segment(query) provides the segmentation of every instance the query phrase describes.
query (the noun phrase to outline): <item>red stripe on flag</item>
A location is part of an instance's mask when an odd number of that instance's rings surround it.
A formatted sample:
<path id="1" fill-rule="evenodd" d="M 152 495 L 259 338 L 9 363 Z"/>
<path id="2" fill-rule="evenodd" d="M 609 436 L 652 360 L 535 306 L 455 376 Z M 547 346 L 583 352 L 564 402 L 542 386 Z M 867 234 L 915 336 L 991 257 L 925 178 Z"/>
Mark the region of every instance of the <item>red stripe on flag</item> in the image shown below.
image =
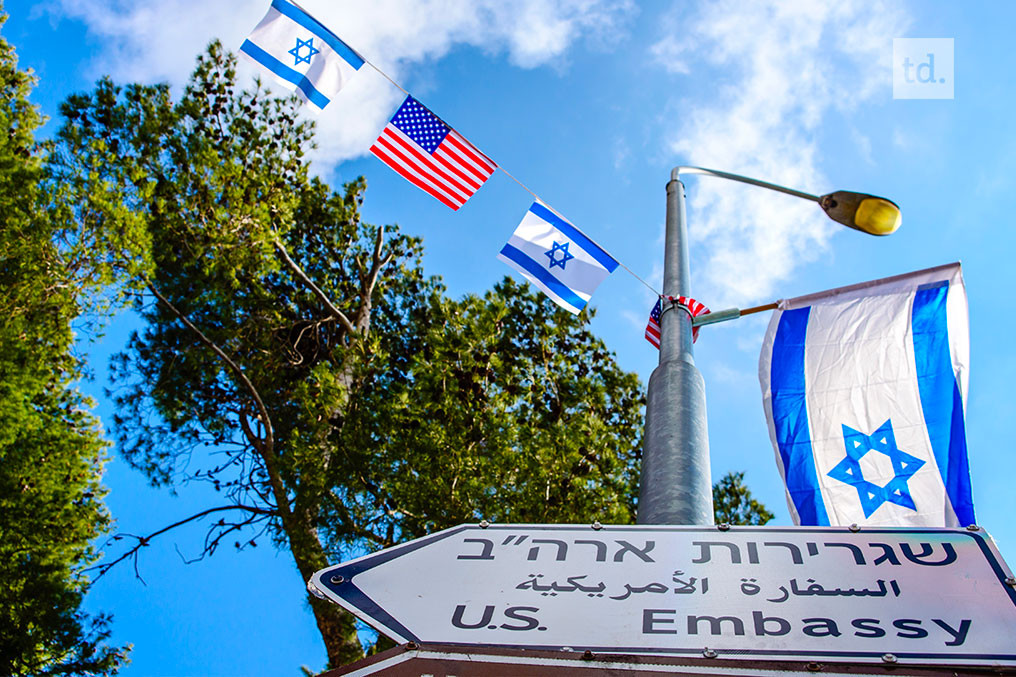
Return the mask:
<path id="1" fill-rule="evenodd" d="M 432 187 L 421 179 L 416 176 L 412 171 L 400 164 L 398 160 L 388 155 L 387 149 L 378 145 L 383 141 L 379 138 L 377 142 L 370 148 L 371 152 L 382 161 L 409 181 L 418 187 L 434 197 L 453 210 L 457 210 L 461 205 L 461 203 L 452 202 L 445 194 Z"/>
<path id="2" fill-rule="evenodd" d="M 464 156 L 473 162 L 481 172 L 486 172 L 486 177 L 489 177 L 497 167 L 496 163 L 489 159 L 471 144 L 462 137 L 452 130 L 444 140 L 453 146 Z"/>
<path id="3" fill-rule="evenodd" d="M 390 159 L 389 165 L 393 168 L 401 167 L 402 171 L 408 171 L 419 180 L 430 186 L 432 191 L 436 191 L 459 207 L 469 196 L 462 197 L 451 187 L 443 182 L 426 168 L 420 166 L 397 147 L 389 137 L 383 136 L 378 138 L 374 145 L 384 148 Z"/>
<path id="4" fill-rule="evenodd" d="M 652 323 L 646 327 L 645 334 L 645 338 L 658 349 L 660 346 L 660 336 L 659 325 Z"/>
<path id="5" fill-rule="evenodd" d="M 412 169 L 418 177 L 430 183 L 454 202 L 460 205 L 465 202 L 472 193 L 449 179 L 442 178 L 441 173 L 427 158 L 421 157 L 419 151 L 409 146 L 397 136 L 383 133 L 374 143 L 385 146 L 390 154 L 398 158 L 403 166 Z"/>
<path id="6" fill-rule="evenodd" d="M 497 164 L 462 136 L 452 129 L 449 135 L 456 144 L 478 165 L 483 167 L 491 173 L 497 168 Z"/>
<path id="7" fill-rule="evenodd" d="M 411 163 L 404 162 L 397 157 L 394 150 L 386 140 L 380 138 L 371 149 L 374 154 L 386 164 L 412 183 L 454 209 L 461 205 L 461 200 L 454 199 L 448 195 L 446 191 L 436 186 L 429 176 L 422 172 Z"/>
<path id="8" fill-rule="evenodd" d="M 693 317 L 696 317 L 702 314 L 710 312 L 701 302 L 691 298 L 682 296 L 678 296 L 676 299 L 676 303 L 686 308 Z"/>
<path id="9" fill-rule="evenodd" d="M 430 174 L 436 183 L 443 183 L 448 190 L 449 197 L 458 201 L 463 202 L 473 194 L 476 189 L 471 190 L 457 181 L 442 170 L 440 166 L 447 166 L 446 163 L 438 163 L 435 158 L 421 151 L 415 143 L 399 134 L 391 133 L 383 133 L 379 139 L 384 138 L 390 141 L 393 146 L 410 155 L 414 158 L 419 169 L 424 173 Z M 452 191 L 459 194 L 455 196 Z"/>
<path id="10" fill-rule="evenodd" d="M 478 190 L 494 171 L 488 167 L 477 163 L 467 154 L 471 146 L 452 130 L 435 150 L 434 157 L 447 165 L 460 176 Z"/>
<path id="11" fill-rule="evenodd" d="M 454 173 L 461 181 L 469 186 L 471 190 L 469 192 L 470 196 L 474 193 L 482 186 L 484 179 L 478 178 L 467 171 L 468 167 L 461 163 L 461 159 L 457 156 L 450 154 L 448 149 L 443 143 L 435 149 L 435 153 L 431 156 L 434 161 L 444 167 L 450 172 Z"/>
<path id="12" fill-rule="evenodd" d="M 381 132 L 371 149 L 376 156 L 409 181 L 453 209 L 458 209 L 475 193 L 492 174 L 497 165 L 490 160 L 451 128 L 433 153 L 428 153 L 411 138 L 390 122 Z"/>
<path id="13" fill-rule="evenodd" d="M 680 296 L 676 297 L 666 297 L 670 303 L 680 306 L 687 310 L 692 317 L 695 317 L 712 312 L 703 304 L 689 297 Z M 646 340 L 659 349 L 660 347 L 660 325 L 650 316 L 645 333 Z M 693 338 L 693 342 L 697 341 L 700 327 L 693 327 L 692 332 Z"/>

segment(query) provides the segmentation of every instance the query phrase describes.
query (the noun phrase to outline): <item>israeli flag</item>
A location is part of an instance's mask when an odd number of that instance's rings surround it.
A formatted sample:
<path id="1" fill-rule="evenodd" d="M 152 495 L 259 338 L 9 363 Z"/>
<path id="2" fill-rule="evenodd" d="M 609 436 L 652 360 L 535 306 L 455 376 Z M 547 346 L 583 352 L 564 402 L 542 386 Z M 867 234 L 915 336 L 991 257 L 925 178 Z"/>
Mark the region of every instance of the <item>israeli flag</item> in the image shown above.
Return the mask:
<path id="1" fill-rule="evenodd" d="M 539 202 L 534 202 L 509 240 L 499 253 L 498 259 L 517 270 L 559 305 L 575 314 L 580 313 L 597 287 L 618 265 L 617 261 L 569 222 Z"/>
<path id="2" fill-rule="evenodd" d="M 761 354 L 759 372 L 765 410 L 780 472 L 786 482 L 789 509 L 797 525 L 845 525 L 958 527 L 975 524 L 964 428 L 969 356 L 967 302 L 959 263 L 779 302 L 771 320 Z"/>
<path id="3" fill-rule="evenodd" d="M 241 53 L 267 70 L 278 83 L 289 90 L 294 91 L 316 112 L 321 111 L 364 63 L 364 59 L 318 21 L 296 5 L 286 0 L 273 0 L 268 12 L 240 48 Z"/>

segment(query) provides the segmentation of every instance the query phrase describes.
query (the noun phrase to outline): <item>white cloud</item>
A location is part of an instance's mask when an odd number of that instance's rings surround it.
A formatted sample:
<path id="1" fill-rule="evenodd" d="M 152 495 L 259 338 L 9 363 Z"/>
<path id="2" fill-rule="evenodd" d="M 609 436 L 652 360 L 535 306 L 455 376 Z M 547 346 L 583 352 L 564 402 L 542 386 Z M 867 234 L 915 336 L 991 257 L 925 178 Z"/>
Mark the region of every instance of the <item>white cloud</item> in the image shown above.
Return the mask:
<path id="1" fill-rule="evenodd" d="M 913 151 L 917 146 L 916 140 L 913 135 L 899 127 L 893 129 L 892 142 L 895 147 L 903 151 Z"/>
<path id="2" fill-rule="evenodd" d="M 766 312 L 743 317 L 737 320 L 736 346 L 740 352 L 754 355 L 758 353 L 771 318 L 771 313 Z"/>
<path id="3" fill-rule="evenodd" d="M 630 326 L 634 331 L 643 330 L 645 327 L 647 321 L 648 313 L 644 316 L 633 310 L 624 308 L 619 311 L 619 314 L 626 324 Z"/>
<path id="4" fill-rule="evenodd" d="M 569 49 L 584 38 L 606 43 L 616 38 L 634 12 L 633 0 L 373 0 L 364 3 L 351 0 L 303 0 L 301 5 L 397 81 L 407 76 L 413 64 L 439 59 L 457 46 L 473 46 L 491 55 L 506 54 L 511 63 L 526 68 L 548 65 L 560 66 Z M 118 81 L 184 83 L 194 67 L 194 59 L 214 37 L 235 50 L 268 9 L 268 0 L 233 0 L 229 2 L 200 0 L 48 0 L 45 10 L 55 18 L 71 18 L 85 22 L 91 37 L 103 44 L 102 54 L 92 65 L 93 75 L 108 74 Z M 313 156 L 320 170 L 364 153 L 403 94 L 366 66 L 317 120 L 319 149 Z M 254 73 L 254 69 L 242 66 L 241 74 Z"/>
<path id="5" fill-rule="evenodd" d="M 874 165 L 875 163 L 873 152 L 873 146 L 870 138 L 862 133 L 857 128 L 851 127 L 850 132 L 850 138 L 858 153 L 865 163 L 869 165 Z"/>
<path id="6" fill-rule="evenodd" d="M 652 56 L 670 73 L 716 74 L 707 103 L 684 101 L 674 107 L 681 122 L 669 145 L 681 163 L 718 168 L 817 193 L 832 188 L 819 169 L 821 124 L 834 112 L 848 113 L 852 107 L 887 92 L 891 82 L 892 37 L 903 34 L 907 20 L 894 4 L 853 0 L 770 0 L 747 3 L 736 0 L 703 3 L 692 10 L 680 2 L 664 24 L 667 35 L 649 49 Z M 819 258 L 836 228 L 811 203 L 711 178 L 692 178 L 693 199 L 689 203 L 690 236 L 705 255 L 697 257 L 695 293 L 719 306 L 770 298 L 798 264 Z"/>
<path id="7" fill-rule="evenodd" d="M 755 374 L 738 369 L 722 361 L 712 361 L 709 366 L 709 373 L 710 381 L 716 380 L 729 386 L 740 387 L 745 383 L 749 383 L 755 378 Z"/>

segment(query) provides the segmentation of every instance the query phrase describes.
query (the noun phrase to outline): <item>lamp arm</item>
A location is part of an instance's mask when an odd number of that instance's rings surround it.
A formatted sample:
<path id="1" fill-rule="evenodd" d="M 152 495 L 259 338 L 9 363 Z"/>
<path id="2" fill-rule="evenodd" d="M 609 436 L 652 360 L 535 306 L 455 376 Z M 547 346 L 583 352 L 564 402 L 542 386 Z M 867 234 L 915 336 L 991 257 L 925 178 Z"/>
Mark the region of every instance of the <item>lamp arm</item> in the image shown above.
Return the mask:
<path id="1" fill-rule="evenodd" d="M 680 174 L 695 174 L 704 175 L 727 179 L 760 187 L 816 202 L 821 204 L 821 197 L 779 185 L 743 176 L 721 171 L 691 166 L 680 166 L 673 168 L 671 174 L 671 180 L 679 180 Z"/>

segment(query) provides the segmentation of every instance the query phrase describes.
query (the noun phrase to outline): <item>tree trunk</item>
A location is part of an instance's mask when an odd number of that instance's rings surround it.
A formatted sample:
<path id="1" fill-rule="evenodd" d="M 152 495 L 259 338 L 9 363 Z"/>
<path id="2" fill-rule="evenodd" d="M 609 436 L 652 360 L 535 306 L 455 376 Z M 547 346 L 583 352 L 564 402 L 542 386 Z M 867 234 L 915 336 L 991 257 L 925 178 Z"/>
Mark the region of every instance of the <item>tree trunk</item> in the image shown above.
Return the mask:
<path id="1" fill-rule="evenodd" d="M 325 645 L 328 657 L 328 668 L 333 669 L 360 659 L 365 655 L 357 637 L 354 617 L 333 602 L 307 595 L 314 615 L 316 623 Z"/>
<path id="2" fill-rule="evenodd" d="M 364 654 L 357 635 L 355 617 L 333 602 L 320 599 L 308 593 L 308 599 L 328 655 L 328 668 L 335 668 L 362 658 Z M 290 543 L 290 548 L 300 574 L 306 584 L 315 572 L 329 565 L 316 531 L 292 512 L 285 522 L 301 522 L 297 524 L 284 524 Z"/>

